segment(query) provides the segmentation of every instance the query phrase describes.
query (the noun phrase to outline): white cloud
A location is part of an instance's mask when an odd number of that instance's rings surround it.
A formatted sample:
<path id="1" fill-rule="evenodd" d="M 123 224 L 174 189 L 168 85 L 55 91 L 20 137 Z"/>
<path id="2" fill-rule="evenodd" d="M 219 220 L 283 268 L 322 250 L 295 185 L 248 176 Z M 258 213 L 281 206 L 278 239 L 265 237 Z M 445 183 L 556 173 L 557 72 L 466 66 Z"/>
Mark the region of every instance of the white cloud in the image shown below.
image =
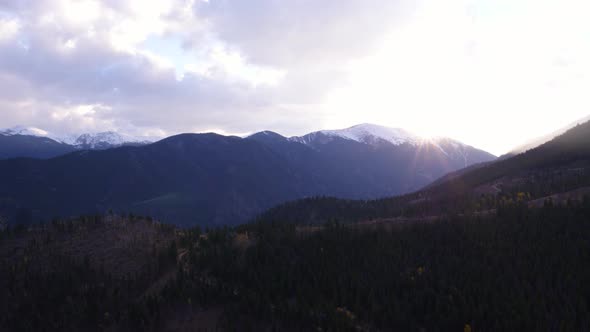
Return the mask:
<path id="1" fill-rule="evenodd" d="M 226 133 L 244 133 L 268 128 L 287 134 L 301 134 L 309 130 L 371 122 L 404 127 L 427 134 L 450 135 L 498 154 L 530 137 L 539 136 L 588 113 L 590 80 L 590 25 L 585 17 L 590 7 L 585 1 L 480 0 L 420 1 L 359 0 L 293 1 L 255 0 L 172 0 L 155 2 L 107 0 L 0 1 L 0 121 L 8 125 L 25 124 L 57 131 L 118 129 L 170 133 L 216 128 Z"/>
<path id="2" fill-rule="evenodd" d="M 215 78 L 225 80 L 232 82 L 247 82 L 257 86 L 261 84 L 272 85 L 276 85 L 286 76 L 286 71 L 247 63 L 241 54 L 234 52 L 220 45 L 211 49 L 207 57 L 199 63 L 190 63 L 185 66 L 186 71 L 211 78 Z"/>
<path id="3" fill-rule="evenodd" d="M 98 1 L 86 0 L 78 0 L 74 1 L 70 0 L 61 0 L 60 5 L 59 12 L 64 14 L 64 16 L 68 21 L 78 25 L 85 25 L 92 24 L 100 17 L 101 11 L 101 6 Z"/>
<path id="4" fill-rule="evenodd" d="M 413 18 L 393 31 L 383 40 L 380 52 L 352 64 L 352 83 L 343 86 L 329 97 L 323 105 L 330 126 L 342 126 L 361 121 L 372 121 L 412 129 L 428 135 L 449 135 L 499 154 L 527 139 L 550 132 L 588 114 L 590 109 L 590 99 L 586 93 L 590 87 L 590 76 L 588 54 L 590 26 L 583 17 L 589 5 L 579 1 L 547 1 L 531 2 L 522 0 L 493 2 L 475 1 L 428 2 L 417 8 Z"/>
<path id="5" fill-rule="evenodd" d="M 207 19 L 210 24 L 211 31 L 220 38 L 237 47 L 247 58 L 255 63 L 288 66 L 299 64 L 314 65 L 327 65 L 331 63 L 337 63 L 366 54 L 377 45 L 383 32 L 399 23 L 410 9 L 403 1 L 362 0 L 331 0 L 317 1 L 311 0 L 289 1 L 259 0 L 246 1 L 236 0 L 223 0 L 199 4 L 196 8 L 197 14 Z"/>
<path id="6" fill-rule="evenodd" d="M 14 38 L 18 32 L 20 28 L 20 23 L 18 19 L 12 18 L 1 18 L 0 16 L 0 42 L 9 40 Z"/>

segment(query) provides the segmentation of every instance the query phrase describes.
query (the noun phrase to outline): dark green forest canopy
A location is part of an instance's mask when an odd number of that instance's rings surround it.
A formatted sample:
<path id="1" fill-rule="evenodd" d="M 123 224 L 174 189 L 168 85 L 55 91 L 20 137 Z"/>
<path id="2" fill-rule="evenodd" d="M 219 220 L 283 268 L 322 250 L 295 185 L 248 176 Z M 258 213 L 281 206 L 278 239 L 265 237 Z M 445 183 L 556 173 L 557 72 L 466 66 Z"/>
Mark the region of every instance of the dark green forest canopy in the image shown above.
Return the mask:
<path id="1" fill-rule="evenodd" d="M 590 328 L 590 199 L 567 206 L 552 206 L 549 202 L 541 209 L 528 209 L 524 203 L 501 207 L 493 217 L 456 217 L 429 223 L 409 224 L 391 230 L 355 228 L 333 222 L 313 232 L 301 232 L 301 227 L 291 223 L 262 222 L 240 227 L 212 230 L 204 233 L 199 230 L 176 230 L 136 217 L 125 226 L 151 235 L 128 240 L 133 249 L 147 252 L 141 266 L 122 277 L 108 260 L 101 264 L 92 258 L 74 256 L 54 246 L 56 240 L 74 243 L 84 233 L 99 234 L 107 222 L 102 218 L 54 224 L 54 228 L 33 233 L 11 229 L 2 233 L 2 280 L 8 287 L 2 288 L 2 325 L 13 330 L 170 330 L 180 320 L 221 307 L 216 324 L 226 330 L 258 330 L 272 327 L 283 330 L 395 330 L 458 331 L 468 325 L 475 331 L 518 330 L 584 330 Z M 24 252 L 19 251 L 15 259 L 6 259 L 6 251 L 14 251 L 5 244 L 27 239 Z M 30 263 L 47 255 L 53 257 L 46 272 L 33 268 Z"/>
<path id="2" fill-rule="evenodd" d="M 415 193 L 399 197 L 367 201 L 314 198 L 288 203 L 268 211 L 251 224 L 207 230 L 178 229 L 144 217 L 108 215 L 87 216 L 28 227 L 21 225 L 0 231 L 0 286 L 0 326 L 11 331 L 65 330 L 112 331 L 192 331 L 200 327 L 230 331 L 286 330 L 291 331 L 461 331 L 590 331 L 590 129 L 588 122 L 551 141 L 520 156 L 475 168 Z"/>

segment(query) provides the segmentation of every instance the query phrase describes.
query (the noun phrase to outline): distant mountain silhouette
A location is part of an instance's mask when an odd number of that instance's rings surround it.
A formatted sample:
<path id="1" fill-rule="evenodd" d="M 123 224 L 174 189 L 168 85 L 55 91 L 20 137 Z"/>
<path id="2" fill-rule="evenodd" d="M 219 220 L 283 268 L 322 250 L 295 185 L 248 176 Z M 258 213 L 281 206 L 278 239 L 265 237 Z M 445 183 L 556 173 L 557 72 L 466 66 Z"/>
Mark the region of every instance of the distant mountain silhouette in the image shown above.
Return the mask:
<path id="1" fill-rule="evenodd" d="M 104 150 L 78 151 L 49 160 L 17 159 L 0 161 L 0 213 L 19 222 L 46 220 L 54 216 L 66 216 L 112 210 L 150 215 L 178 225 L 217 225 L 242 223 L 276 204 L 299 198 L 321 195 L 328 195 L 346 198 L 369 199 L 399 194 L 418 189 L 446 173 L 476 163 L 494 159 L 492 155 L 451 140 L 398 142 L 380 139 L 376 136 L 365 141 L 320 133 L 304 142 L 296 138 L 286 138 L 273 132 L 261 132 L 246 138 L 230 137 L 213 134 L 184 134 L 171 137 L 152 144 L 134 147 L 128 146 Z"/>
<path id="2" fill-rule="evenodd" d="M 438 217 L 448 214 L 495 214 L 498 208 L 517 202 L 536 207 L 543 206 L 546 200 L 556 204 L 567 204 L 568 200 L 580 200 L 590 195 L 590 122 L 577 125 L 549 141 L 518 155 L 491 162 L 483 162 L 445 175 L 421 190 L 404 195 L 374 200 L 350 200 L 327 197 L 308 198 L 286 203 L 267 211 L 260 216 L 260 220 L 277 220 L 298 223 L 322 223 L 332 220 L 351 222 L 401 218 L 423 218 L 428 215 Z"/>
<path id="3" fill-rule="evenodd" d="M 295 165 L 298 170 L 305 170 L 308 174 L 319 175 L 328 185 L 326 194 L 342 197 L 366 199 L 405 193 L 418 189 L 447 173 L 478 163 L 496 159 L 493 155 L 447 138 L 423 140 L 400 129 L 395 129 L 373 125 L 363 124 L 339 131 L 320 131 L 300 137 L 286 138 L 273 132 L 262 132 L 248 137 L 266 145 Z"/>
<path id="4" fill-rule="evenodd" d="M 16 126 L 8 129 L 0 130 L 0 159 L 5 159 L 22 157 L 46 159 L 62 155 L 77 150 L 100 150 L 129 145 L 144 145 L 158 140 L 152 137 L 137 137 L 125 135 L 110 131 L 106 132 L 78 134 L 62 136 L 53 134 L 41 129 L 33 127 Z"/>
<path id="5" fill-rule="evenodd" d="M 6 159 L 20 157 L 44 158 L 49 158 L 65 154 L 76 150 L 73 146 L 66 144 L 57 142 L 49 138 L 43 137 L 24 135 L 5 136 L 0 134 L 0 159 Z"/>

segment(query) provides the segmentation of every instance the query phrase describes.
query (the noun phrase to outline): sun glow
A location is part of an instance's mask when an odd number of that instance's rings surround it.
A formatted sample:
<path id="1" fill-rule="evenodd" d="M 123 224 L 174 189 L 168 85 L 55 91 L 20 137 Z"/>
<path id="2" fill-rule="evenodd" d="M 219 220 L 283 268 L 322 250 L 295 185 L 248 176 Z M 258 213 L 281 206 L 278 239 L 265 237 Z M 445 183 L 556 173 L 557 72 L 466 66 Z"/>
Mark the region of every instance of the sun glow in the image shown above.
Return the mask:
<path id="1" fill-rule="evenodd" d="M 329 94 L 323 107 L 326 113 L 326 127 L 345 127 L 356 123 L 369 122 L 405 128 L 423 136 L 449 136 L 499 154 L 531 137 L 540 136 L 587 115 L 590 101 L 581 89 L 590 89 L 590 68 L 581 61 L 581 54 L 590 55 L 590 45 L 578 42 L 584 39 L 582 25 L 574 23 L 580 16 L 566 13 L 556 16 L 563 18 L 563 24 L 546 25 L 543 18 L 556 7 L 547 3 L 537 6 L 514 5 L 508 2 L 500 3 L 506 9 L 498 13 L 482 6 L 466 6 L 464 1 L 430 3 L 426 6 L 417 8 L 414 18 L 390 33 L 373 55 L 349 64 L 351 76 L 347 84 Z M 574 46 L 580 53 L 571 53 Z M 522 17 L 528 17 L 524 23 Z"/>
<path id="2" fill-rule="evenodd" d="M 96 1 L 71 1 L 63 1 L 62 4 L 64 10 L 61 12 L 65 13 L 65 18 L 70 22 L 77 24 L 90 24 L 100 17 L 101 9 L 100 4 Z"/>

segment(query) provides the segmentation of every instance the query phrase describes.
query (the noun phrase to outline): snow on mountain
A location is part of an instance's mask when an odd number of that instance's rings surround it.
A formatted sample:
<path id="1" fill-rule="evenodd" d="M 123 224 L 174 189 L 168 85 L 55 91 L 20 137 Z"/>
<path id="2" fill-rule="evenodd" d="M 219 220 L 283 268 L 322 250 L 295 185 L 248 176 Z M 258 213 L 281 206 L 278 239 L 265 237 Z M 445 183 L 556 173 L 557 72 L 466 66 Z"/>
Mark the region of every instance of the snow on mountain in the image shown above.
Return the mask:
<path id="1" fill-rule="evenodd" d="M 107 148 L 111 146 L 119 146 L 127 144 L 145 144 L 153 142 L 155 140 L 153 138 L 145 137 L 137 137 L 129 135 L 124 134 L 120 134 L 112 131 L 107 131 L 109 132 L 104 132 L 92 134 L 83 134 L 78 136 L 72 145 L 78 146 L 89 149 L 96 149 Z"/>
<path id="2" fill-rule="evenodd" d="M 21 135 L 31 136 L 44 137 L 49 137 L 49 133 L 46 131 L 38 128 L 32 127 L 18 126 L 2 130 L 0 130 L 0 135 L 8 136 Z"/>
<path id="3" fill-rule="evenodd" d="M 457 141 L 447 138 L 423 138 L 408 131 L 400 128 L 392 128 L 366 123 L 353 126 L 349 128 L 337 130 L 324 130 L 313 132 L 303 136 L 292 137 L 287 140 L 314 146 L 324 144 L 337 138 L 349 140 L 375 146 L 384 143 L 389 143 L 395 145 L 409 144 L 415 146 L 421 146 L 428 144 L 439 149 L 446 155 L 467 160 L 466 154 L 470 147 Z M 112 131 L 67 135 L 59 135 L 34 127 L 18 126 L 0 131 L 0 135 L 26 135 L 50 138 L 58 142 L 70 145 L 78 149 L 104 149 L 126 145 L 142 145 L 157 141 L 158 137 L 133 136 Z M 264 131 L 251 136 L 268 137 L 283 137 L 271 131 Z"/>
<path id="4" fill-rule="evenodd" d="M 142 144 L 147 144 L 155 141 L 159 138 L 153 137 L 139 136 L 135 136 L 117 133 L 112 131 L 93 133 L 62 135 L 57 135 L 41 129 L 33 127 L 17 126 L 8 129 L 0 130 L 0 135 L 9 136 L 20 135 L 24 135 L 50 138 L 58 142 L 70 145 L 80 149 L 103 149 L 125 145 Z"/>
<path id="5" fill-rule="evenodd" d="M 398 128 L 392 128 L 371 124 L 361 124 L 349 128 L 338 130 L 326 130 L 314 132 L 303 136 L 289 138 L 289 140 L 309 145 L 324 144 L 336 138 L 340 138 L 354 141 L 370 145 L 377 145 L 386 142 L 395 145 L 409 144 L 410 145 L 423 147 L 428 146 L 434 147 L 450 158 L 464 161 L 466 166 L 470 158 L 470 152 L 474 152 L 474 148 L 455 140 L 445 137 L 427 138 L 423 138 L 406 130 Z"/>
<path id="6" fill-rule="evenodd" d="M 375 144 L 382 140 L 396 145 L 400 145 L 405 143 L 412 144 L 418 144 L 421 140 L 421 138 L 403 129 L 397 128 L 392 128 L 371 124 L 361 124 L 349 128 L 338 130 L 325 130 L 311 133 L 307 135 L 299 137 L 291 137 L 290 140 L 306 144 L 308 144 L 321 136 L 331 138 L 342 138 L 368 144 Z"/>

